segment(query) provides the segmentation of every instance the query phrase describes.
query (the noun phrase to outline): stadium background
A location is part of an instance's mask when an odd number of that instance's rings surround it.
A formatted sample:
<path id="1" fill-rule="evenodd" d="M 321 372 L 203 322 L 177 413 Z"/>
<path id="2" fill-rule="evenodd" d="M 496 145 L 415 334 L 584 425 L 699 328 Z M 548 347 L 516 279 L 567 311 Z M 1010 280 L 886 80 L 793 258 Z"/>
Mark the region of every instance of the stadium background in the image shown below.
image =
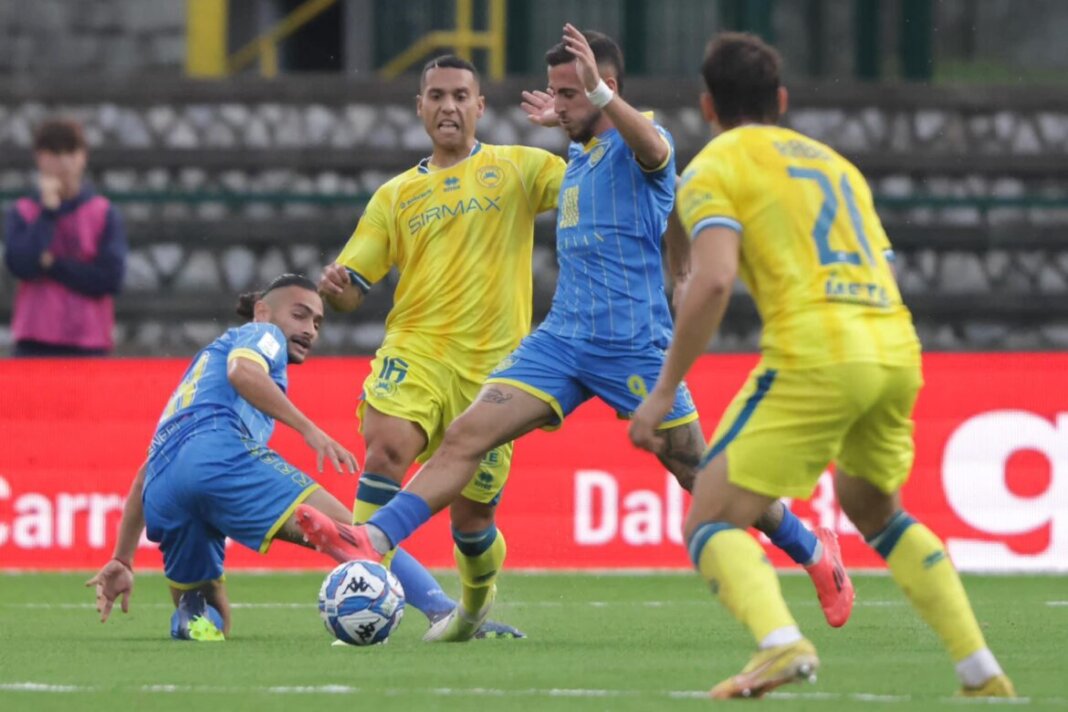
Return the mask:
<path id="1" fill-rule="evenodd" d="M 445 48 L 470 55 L 484 72 L 488 106 L 479 134 L 488 143 L 527 143 L 563 151 L 562 134 L 529 126 L 517 105 L 520 90 L 544 86 L 541 56 L 567 20 L 617 36 L 628 58 L 627 98 L 653 110 L 675 136 L 682 166 L 709 137 L 696 106 L 698 65 L 705 40 L 720 28 L 748 29 L 767 36 L 783 49 L 793 104 L 785 122 L 841 150 L 868 175 L 897 254 L 901 284 L 927 352 L 927 387 L 917 416 L 920 459 L 906 502 L 921 517 L 930 517 L 963 567 L 975 570 L 1068 571 L 1068 425 L 1063 350 L 1068 344 L 1068 106 L 1062 41 L 1068 5 L 1054 0 L 1030 0 L 1026 14 L 1011 0 L 437 0 L 82 0 L 2 0 L 0 9 L 0 200 L 5 206 L 33 185 L 31 131 L 50 114 L 72 115 L 86 124 L 92 181 L 118 204 L 127 222 L 131 248 L 124 292 L 118 299 L 118 358 L 94 362 L 0 362 L 0 568 L 85 568 L 106 557 L 121 501 L 163 401 L 192 353 L 232 322 L 232 296 L 286 270 L 314 273 L 337 253 L 374 188 L 427 153 L 429 144 L 413 109 L 417 66 Z M 558 435 L 535 435 L 521 447 L 504 513 L 517 565 L 540 567 L 685 566 L 672 525 L 681 505 L 653 460 L 631 451 L 611 413 L 590 405 Z M 329 319 L 317 357 L 294 374 L 294 397 L 358 451 L 351 413 L 391 300 L 392 277 L 352 316 Z M 724 330 L 693 380 L 707 431 L 753 360 L 759 332 L 752 304 L 739 287 Z M 538 221 L 535 257 L 535 319 L 545 315 L 555 282 L 552 217 Z M 808 519 L 838 526 L 854 564 L 877 565 L 829 501 L 797 507 Z M 0 273 L 0 349 L 8 350 L 12 279 Z M 435 529 L 416 546 L 432 565 L 450 564 Z M 300 566 L 309 559 L 275 552 L 267 559 L 237 558 L 244 565 Z M 277 447 L 301 466 L 310 462 L 296 440 L 282 433 Z M 348 500 L 355 483 L 327 473 L 323 483 Z M 535 552 L 539 526 L 560 535 Z"/>

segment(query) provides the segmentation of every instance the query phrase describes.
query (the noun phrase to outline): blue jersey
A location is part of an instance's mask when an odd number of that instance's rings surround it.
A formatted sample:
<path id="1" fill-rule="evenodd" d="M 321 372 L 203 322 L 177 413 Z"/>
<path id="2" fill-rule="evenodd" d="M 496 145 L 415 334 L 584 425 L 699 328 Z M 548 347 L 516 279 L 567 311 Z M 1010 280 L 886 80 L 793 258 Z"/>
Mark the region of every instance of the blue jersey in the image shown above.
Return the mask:
<path id="1" fill-rule="evenodd" d="M 635 351 L 654 346 L 665 349 L 671 338 L 672 324 L 665 292 L 660 244 L 675 197 L 675 147 L 668 131 L 656 126 L 671 150 L 665 162 L 653 170 L 645 170 L 614 127 L 583 145 L 572 143 L 558 203 L 557 254 L 560 270 L 552 307 L 541 328 L 561 338 L 588 340 L 592 345 Z"/>
<path id="2" fill-rule="evenodd" d="M 227 376 L 228 362 L 235 358 L 248 358 L 260 364 L 284 392 L 287 387 L 287 372 L 288 355 L 285 336 L 275 324 L 261 322 L 250 322 L 240 327 L 230 329 L 198 353 L 168 402 L 158 424 L 149 452 L 150 457 L 171 449 L 193 434 L 205 430 L 233 430 L 236 434 L 265 446 L 274 430 L 274 420 L 245 401 L 232 386 Z"/>

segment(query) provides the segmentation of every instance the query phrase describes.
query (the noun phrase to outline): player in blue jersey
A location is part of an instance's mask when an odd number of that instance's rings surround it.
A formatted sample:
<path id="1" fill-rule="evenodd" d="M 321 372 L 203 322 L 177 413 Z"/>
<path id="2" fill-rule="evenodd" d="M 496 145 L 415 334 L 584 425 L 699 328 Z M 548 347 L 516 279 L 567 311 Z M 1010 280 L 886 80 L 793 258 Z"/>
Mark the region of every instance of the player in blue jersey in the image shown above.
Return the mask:
<path id="1" fill-rule="evenodd" d="M 547 53 L 549 92 L 527 92 L 524 107 L 535 123 L 560 125 L 572 141 L 558 205 L 557 244 L 560 273 L 551 311 L 542 325 L 491 373 L 477 401 L 450 425 L 439 449 L 401 493 L 369 519 L 369 526 L 341 529 L 348 538 L 356 537 L 358 548 L 338 538 L 338 527 L 311 512 L 298 511 L 298 520 L 316 546 L 341 560 L 383 554 L 398 544 L 437 511 L 457 500 L 464 504 L 451 510 L 462 589 L 461 601 L 449 616 L 430 628 L 426 640 L 468 640 L 488 614 L 494 595 L 494 581 L 505 557 L 505 542 L 495 525 L 494 508 L 457 499 L 487 451 L 539 427 L 553 430 L 581 403 L 596 396 L 627 418 L 636 410 L 659 373 L 673 331 L 662 271 L 661 242 L 673 204 L 676 179 L 674 149 L 669 133 L 622 99 L 623 57 L 617 45 L 602 33 L 582 32 L 568 24 L 562 42 Z M 820 540 L 779 502 L 774 503 L 757 525 L 799 563 L 808 566 L 832 626 L 844 624 L 851 608 L 852 592 L 840 564 L 833 532 L 824 531 Z M 690 490 L 705 443 L 687 386 L 679 385 L 672 410 L 659 429 L 665 442 L 657 457 Z M 669 254 L 669 263 L 685 271 L 686 258 Z M 684 235 L 681 246 L 668 240 L 669 252 L 689 249 Z"/>
<path id="2" fill-rule="evenodd" d="M 315 284 L 301 275 L 282 275 L 261 293 L 242 296 L 237 312 L 251 321 L 229 330 L 198 353 L 166 405 L 149 448 L 147 459 L 134 480 L 125 506 L 114 556 L 87 585 L 96 587 L 98 609 L 105 621 L 117 597 L 122 596 L 122 609 L 126 612 L 133 585 L 132 561 L 142 529 L 147 526 L 148 539 L 160 543 L 166 576 L 177 610 L 171 633 L 176 638 L 219 641 L 230 631 L 230 608 L 223 580 L 224 544 L 228 537 L 264 554 L 275 539 L 306 545 L 294 519 L 294 509 L 302 503 L 337 521 L 350 522 L 351 511 L 314 481 L 267 447 L 276 419 L 297 430 L 316 453 L 319 472 L 327 460 L 340 472 L 356 473 L 358 465 L 352 454 L 307 418 L 287 397 L 287 365 L 303 363 L 319 334 L 324 308 Z M 214 626 L 205 613 L 209 604 L 221 617 Z"/>

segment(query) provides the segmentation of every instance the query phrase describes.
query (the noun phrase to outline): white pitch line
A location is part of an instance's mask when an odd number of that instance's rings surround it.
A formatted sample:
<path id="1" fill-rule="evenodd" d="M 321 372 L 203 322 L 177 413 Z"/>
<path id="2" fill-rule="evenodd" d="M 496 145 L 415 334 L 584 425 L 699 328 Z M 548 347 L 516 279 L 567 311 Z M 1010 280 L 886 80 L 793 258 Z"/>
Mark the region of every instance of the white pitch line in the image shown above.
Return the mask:
<path id="1" fill-rule="evenodd" d="M 1050 607 L 1068 607 L 1068 600 L 1053 600 L 1049 601 L 1046 601 L 1046 605 Z"/>
<path id="2" fill-rule="evenodd" d="M 231 686 L 156 684 L 122 688 L 126 692 L 161 694 L 253 694 L 266 693 L 296 695 L 331 695 L 379 693 L 387 696 L 400 697 L 424 694 L 445 697 L 511 697 L 580 698 L 633 698 L 646 696 L 665 697 L 671 699 L 708 699 L 707 690 L 687 691 L 653 691 L 569 688 L 532 688 L 512 690 L 493 688 L 386 688 L 378 690 L 346 685 L 284 686 Z M 769 699 L 815 701 L 843 701 L 881 704 L 920 701 L 913 696 L 870 693 L 814 692 L 774 692 L 768 695 Z M 55 694 L 94 693 L 116 690 L 100 686 L 52 684 L 35 682 L 0 683 L 0 692 L 50 693 Z M 1068 704 L 1067 698 L 1044 698 L 984 699 L 964 700 L 954 697 L 937 698 L 941 702 L 1028 705 L 1034 702 L 1048 704 L 1063 705 Z"/>
<path id="3" fill-rule="evenodd" d="M 660 601 L 497 601 L 497 608 L 554 608 L 577 607 L 608 608 L 613 607 L 635 607 L 658 608 L 688 606 L 709 606 L 712 597 L 702 600 Z M 6 603 L 1 605 L 8 608 L 55 610 L 76 610 L 95 609 L 95 603 L 85 602 L 32 603 Z M 233 609 L 295 609 L 316 608 L 316 603 L 282 602 L 240 602 L 230 604 Z M 907 602 L 900 600 L 857 600 L 854 605 L 858 607 L 891 607 L 906 606 Z M 173 608 L 173 604 L 161 602 L 133 603 L 137 608 Z M 794 601 L 790 606 L 805 607 L 813 607 L 819 605 L 817 601 Z M 1047 602 L 1047 605 L 1068 605 L 1067 602 Z"/>

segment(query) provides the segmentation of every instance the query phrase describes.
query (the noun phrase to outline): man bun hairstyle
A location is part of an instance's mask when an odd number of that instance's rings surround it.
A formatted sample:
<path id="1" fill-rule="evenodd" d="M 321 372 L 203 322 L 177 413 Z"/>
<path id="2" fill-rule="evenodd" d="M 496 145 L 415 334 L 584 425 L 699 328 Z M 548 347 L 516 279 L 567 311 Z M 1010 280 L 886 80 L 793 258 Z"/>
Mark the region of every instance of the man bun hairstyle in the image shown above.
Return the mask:
<path id="1" fill-rule="evenodd" d="M 593 30 L 585 30 L 581 32 L 589 43 L 598 67 L 610 67 L 613 71 L 617 85 L 617 93 L 622 95 L 624 70 L 624 60 L 622 51 L 616 42 L 606 34 Z M 575 58 L 564 43 L 560 42 L 547 51 L 545 55 L 546 64 L 551 67 L 573 62 Z"/>
<path id="2" fill-rule="evenodd" d="M 256 303 L 261 300 L 268 294 L 274 290 L 290 286 L 298 286 L 317 293 L 317 285 L 303 274 L 287 273 L 276 278 L 269 283 L 266 288 L 258 292 L 249 292 L 239 295 L 235 311 L 238 315 L 247 320 L 251 320 L 254 316 L 254 308 Z"/>
<path id="3" fill-rule="evenodd" d="M 36 128 L 33 135 L 33 151 L 41 151 L 59 154 L 67 154 L 86 149 L 86 143 L 82 125 L 78 121 L 68 118 L 55 118 L 44 121 Z"/>
<path id="4" fill-rule="evenodd" d="M 720 34 L 711 40 L 707 48 L 702 68 L 702 73 L 707 89 L 710 94 L 721 125 L 731 127 L 750 121 L 777 123 L 779 116 L 779 98 L 781 58 L 778 52 L 755 34 L 729 32 Z"/>
<path id="5" fill-rule="evenodd" d="M 471 72 L 477 85 L 481 85 L 481 78 L 476 68 L 471 62 L 453 54 L 447 54 L 439 56 L 428 61 L 424 66 L 421 73 L 420 86 L 420 92 L 425 86 L 427 76 L 430 70 L 438 68 L 451 68 L 465 70 Z"/>

